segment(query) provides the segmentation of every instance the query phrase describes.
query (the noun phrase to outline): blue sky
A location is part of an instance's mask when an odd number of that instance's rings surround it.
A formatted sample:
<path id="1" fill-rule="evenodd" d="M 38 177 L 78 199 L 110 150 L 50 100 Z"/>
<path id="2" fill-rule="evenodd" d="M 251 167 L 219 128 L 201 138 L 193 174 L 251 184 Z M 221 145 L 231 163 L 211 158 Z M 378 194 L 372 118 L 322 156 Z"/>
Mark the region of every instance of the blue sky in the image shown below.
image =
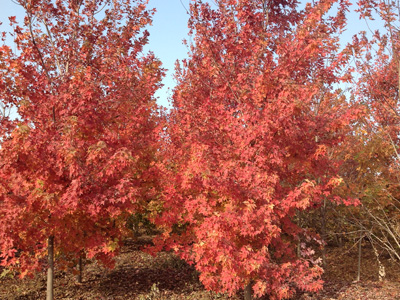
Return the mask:
<path id="1" fill-rule="evenodd" d="M 188 49 L 181 41 L 187 38 L 188 29 L 187 25 L 188 17 L 187 10 L 189 7 L 190 0 L 150 0 L 148 8 L 156 8 L 157 11 L 153 18 L 153 25 L 147 29 L 150 33 L 149 43 L 145 49 L 147 51 L 153 51 L 158 58 L 162 61 L 164 68 L 168 70 L 163 82 L 164 86 L 156 95 L 159 104 L 168 107 L 168 99 L 171 95 L 172 89 L 175 84 L 173 77 L 175 63 L 177 59 L 182 59 L 187 57 Z M 22 20 L 24 14 L 23 9 L 11 0 L 0 0 L 2 4 L 0 12 L 0 20 L 4 23 L 0 28 L 1 31 L 8 30 L 8 16 L 17 16 L 17 20 Z M 348 23 L 348 29 L 343 36 L 343 42 L 350 41 L 353 34 L 361 30 L 369 30 L 364 21 L 358 20 L 358 17 L 353 11 L 350 15 Z M 374 23 L 369 26 L 373 27 Z"/>
<path id="2" fill-rule="evenodd" d="M 188 51 L 187 46 L 183 45 L 182 41 L 187 38 L 188 28 L 187 23 L 189 16 L 187 12 L 190 0 L 149 0 L 149 8 L 156 8 L 157 11 L 153 18 L 153 25 L 147 29 L 150 33 L 149 43 L 146 50 L 151 50 L 162 62 L 165 69 L 168 69 L 166 76 L 163 82 L 164 86 L 156 95 L 160 104 L 164 106 L 168 106 L 168 99 L 171 95 L 172 89 L 175 85 L 173 77 L 175 64 L 176 60 L 186 58 Z"/>

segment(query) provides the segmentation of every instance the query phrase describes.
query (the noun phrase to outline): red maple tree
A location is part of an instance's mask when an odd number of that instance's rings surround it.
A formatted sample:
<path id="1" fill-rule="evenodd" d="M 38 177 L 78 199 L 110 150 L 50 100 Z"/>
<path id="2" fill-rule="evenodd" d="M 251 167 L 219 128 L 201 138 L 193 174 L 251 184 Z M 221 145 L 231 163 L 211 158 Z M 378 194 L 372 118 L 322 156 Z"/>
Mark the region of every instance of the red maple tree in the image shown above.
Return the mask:
<path id="1" fill-rule="evenodd" d="M 17 0 L 26 13 L 23 25 L 16 23 L 14 16 L 10 18 L 17 50 L 5 45 L 0 47 L 0 99 L 4 107 L 12 107 L 18 115 L 2 116 L 0 132 L 0 256 L 2 266 L 17 266 L 23 276 L 39 268 L 48 246 L 54 242 L 55 253 L 59 259 L 77 257 L 84 251 L 88 255 L 109 263 L 125 229 L 126 216 L 137 210 L 156 193 L 153 183 L 157 172 L 153 162 L 158 145 L 160 120 L 153 93 L 159 88 L 163 71 L 153 54 L 142 55 L 143 47 L 147 42 L 148 33 L 142 29 L 151 22 L 152 11 L 146 10 L 145 1 L 81 1 Z"/>
<path id="2" fill-rule="evenodd" d="M 339 52 L 338 33 L 345 27 L 345 13 L 349 4 L 345 1 L 320 1 L 301 10 L 295 1 L 218 0 L 216 9 L 201 1 L 192 1 L 189 25 L 192 36 L 189 58 L 176 68 L 178 84 L 174 93 L 166 149 L 164 203 L 164 213 L 155 220 L 165 228 L 165 233 L 157 241 L 173 249 L 183 258 L 194 263 L 206 288 L 231 294 L 245 287 L 246 298 L 251 287 L 257 296 L 268 294 L 277 299 L 289 298 L 296 289 L 311 291 L 320 290 L 322 283 L 320 277 L 322 270 L 312 256 L 313 250 L 308 247 L 307 242 L 319 238 L 295 224 L 296 212 L 317 207 L 326 199 L 340 203 L 351 203 L 334 195 L 332 191 L 342 181 L 336 175 L 339 162 L 329 156 L 329 149 L 342 141 L 344 132 L 352 116 L 344 97 L 334 84 L 350 79 L 339 74 L 348 62 L 347 49 Z M 337 15 L 326 16 L 335 3 L 339 7 Z M 296 252 L 297 244 L 301 250 L 298 257 Z"/>

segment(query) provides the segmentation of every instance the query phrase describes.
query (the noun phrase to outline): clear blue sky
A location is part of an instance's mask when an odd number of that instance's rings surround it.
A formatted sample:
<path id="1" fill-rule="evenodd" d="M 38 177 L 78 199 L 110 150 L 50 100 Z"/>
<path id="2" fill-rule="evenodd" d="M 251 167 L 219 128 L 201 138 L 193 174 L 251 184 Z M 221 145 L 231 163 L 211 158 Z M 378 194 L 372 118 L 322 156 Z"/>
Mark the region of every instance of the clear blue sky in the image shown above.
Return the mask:
<path id="1" fill-rule="evenodd" d="M 147 28 L 150 33 L 149 43 L 145 50 L 154 52 L 157 57 L 161 60 L 165 69 L 169 69 L 163 82 L 165 86 L 156 95 L 160 104 L 164 106 L 168 106 L 168 99 L 171 95 L 171 91 L 175 84 L 173 77 L 174 72 L 175 60 L 187 57 L 188 48 L 182 44 L 182 40 L 187 38 L 188 28 L 187 26 L 188 16 L 186 9 L 189 9 L 190 0 L 150 0 L 148 8 L 156 8 L 157 11 L 153 18 L 153 26 Z M 24 14 L 23 9 L 18 5 L 9 0 L 0 0 L 2 4 L 0 11 L 0 20 L 4 24 L 0 27 L 0 31 L 8 31 L 8 16 L 16 16 L 18 20 L 22 21 Z M 369 31 L 365 22 L 358 20 L 358 16 L 354 13 L 351 13 L 348 22 L 348 28 L 342 37 L 342 42 L 347 42 L 351 39 L 352 35 L 361 30 Z"/>
<path id="2" fill-rule="evenodd" d="M 188 50 L 186 46 L 181 42 L 187 38 L 188 28 L 187 23 L 189 16 L 187 12 L 190 0 L 150 0 L 148 8 L 156 8 L 157 11 L 153 18 L 153 25 L 147 29 L 150 33 L 149 43 L 146 49 L 154 52 L 157 57 L 161 60 L 165 69 L 168 69 L 166 76 L 163 82 L 165 86 L 155 95 L 158 97 L 158 101 L 161 105 L 168 106 L 168 99 L 171 95 L 172 89 L 175 85 L 173 77 L 175 64 L 176 60 L 187 57 Z"/>

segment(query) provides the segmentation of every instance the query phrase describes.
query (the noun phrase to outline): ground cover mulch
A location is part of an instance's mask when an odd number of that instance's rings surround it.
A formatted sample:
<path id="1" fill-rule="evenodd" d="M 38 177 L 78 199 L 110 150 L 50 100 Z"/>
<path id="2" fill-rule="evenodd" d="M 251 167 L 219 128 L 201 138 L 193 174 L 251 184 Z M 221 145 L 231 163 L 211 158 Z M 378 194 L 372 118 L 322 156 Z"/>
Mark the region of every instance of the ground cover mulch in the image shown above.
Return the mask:
<path id="1" fill-rule="evenodd" d="M 195 269 L 168 252 L 161 252 L 155 257 L 141 251 L 141 247 L 150 241 L 150 237 L 145 236 L 135 240 L 128 240 L 121 254 L 117 257 L 115 269 L 109 270 L 94 262 L 86 261 L 83 284 L 78 284 L 74 275 L 70 272 L 57 271 L 55 278 L 55 299 L 88 300 L 177 300 L 181 299 L 206 300 L 216 299 L 225 300 L 238 300 L 243 299 L 242 293 L 231 297 L 206 291 L 198 279 L 198 274 Z M 386 278 L 382 281 L 378 280 L 378 266 L 376 258 L 368 245 L 364 245 L 362 255 L 361 281 L 355 282 L 357 274 L 357 251 L 356 247 L 327 248 L 326 270 L 324 277 L 325 283 L 324 290 L 316 294 L 300 293 L 293 299 L 303 300 L 400 300 L 400 268 L 399 264 L 382 255 L 381 260 L 386 270 Z M 44 272 L 32 278 L 19 279 L 10 275 L 0 279 L 0 300 L 24 300 L 45 299 L 46 285 L 46 276 Z"/>

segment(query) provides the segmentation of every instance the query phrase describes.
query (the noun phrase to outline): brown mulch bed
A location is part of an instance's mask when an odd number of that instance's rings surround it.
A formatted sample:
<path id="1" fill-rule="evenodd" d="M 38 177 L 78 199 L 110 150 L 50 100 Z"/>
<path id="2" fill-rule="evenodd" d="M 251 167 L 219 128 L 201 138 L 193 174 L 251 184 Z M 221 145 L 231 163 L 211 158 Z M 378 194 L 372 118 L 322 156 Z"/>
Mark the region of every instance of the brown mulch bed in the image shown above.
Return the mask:
<path id="1" fill-rule="evenodd" d="M 393 300 L 400 299 L 400 266 L 399 262 L 391 260 L 389 256 L 385 256 L 383 252 L 380 259 L 385 267 L 386 272 L 386 276 L 384 280 L 380 282 L 378 275 L 378 263 L 372 249 L 368 244 L 364 244 L 362 249 L 361 270 L 360 282 L 356 282 L 357 275 L 358 249 L 353 246 L 336 248 L 338 247 L 327 248 L 327 254 L 325 272 L 323 278 L 325 282 L 323 291 L 317 294 L 311 295 L 306 293 L 298 297 L 298 299 L 311 300 Z"/>
<path id="2" fill-rule="evenodd" d="M 132 299 L 143 300 L 169 300 L 188 299 L 199 300 L 203 299 L 238 300 L 244 297 L 239 294 L 233 297 L 214 293 L 205 290 L 199 281 L 197 272 L 193 268 L 177 258 L 171 253 L 163 252 L 154 257 L 140 251 L 140 246 L 150 241 L 148 237 L 143 237 L 137 241 L 128 241 L 122 252 L 117 258 L 115 268 L 111 270 L 106 269 L 94 262 L 87 261 L 85 268 L 83 284 L 78 284 L 72 274 L 60 271 L 55 274 L 55 299 L 88 300 L 128 300 Z M 361 282 L 354 282 L 357 272 L 357 251 L 355 247 L 348 249 L 344 247 L 327 249 L 327 264 L 324 276 L 325 283 L 324 290 L 317 294 L 301 293 L 295 299 L 302 300 L 400 300 L 400 265 L 386 257 L 381 259 L 386 268 L 386 280 L 378 282 L 377 261 L 372 251 L 366 244 L 363 248 L 361 275 Z M 46 285 L 46 278 L 44 272 L 31 279 L 27 278 L 22 280 L 9 276 L 0 279 L 0 300 L 28 300 L 45 299 Z"/>

